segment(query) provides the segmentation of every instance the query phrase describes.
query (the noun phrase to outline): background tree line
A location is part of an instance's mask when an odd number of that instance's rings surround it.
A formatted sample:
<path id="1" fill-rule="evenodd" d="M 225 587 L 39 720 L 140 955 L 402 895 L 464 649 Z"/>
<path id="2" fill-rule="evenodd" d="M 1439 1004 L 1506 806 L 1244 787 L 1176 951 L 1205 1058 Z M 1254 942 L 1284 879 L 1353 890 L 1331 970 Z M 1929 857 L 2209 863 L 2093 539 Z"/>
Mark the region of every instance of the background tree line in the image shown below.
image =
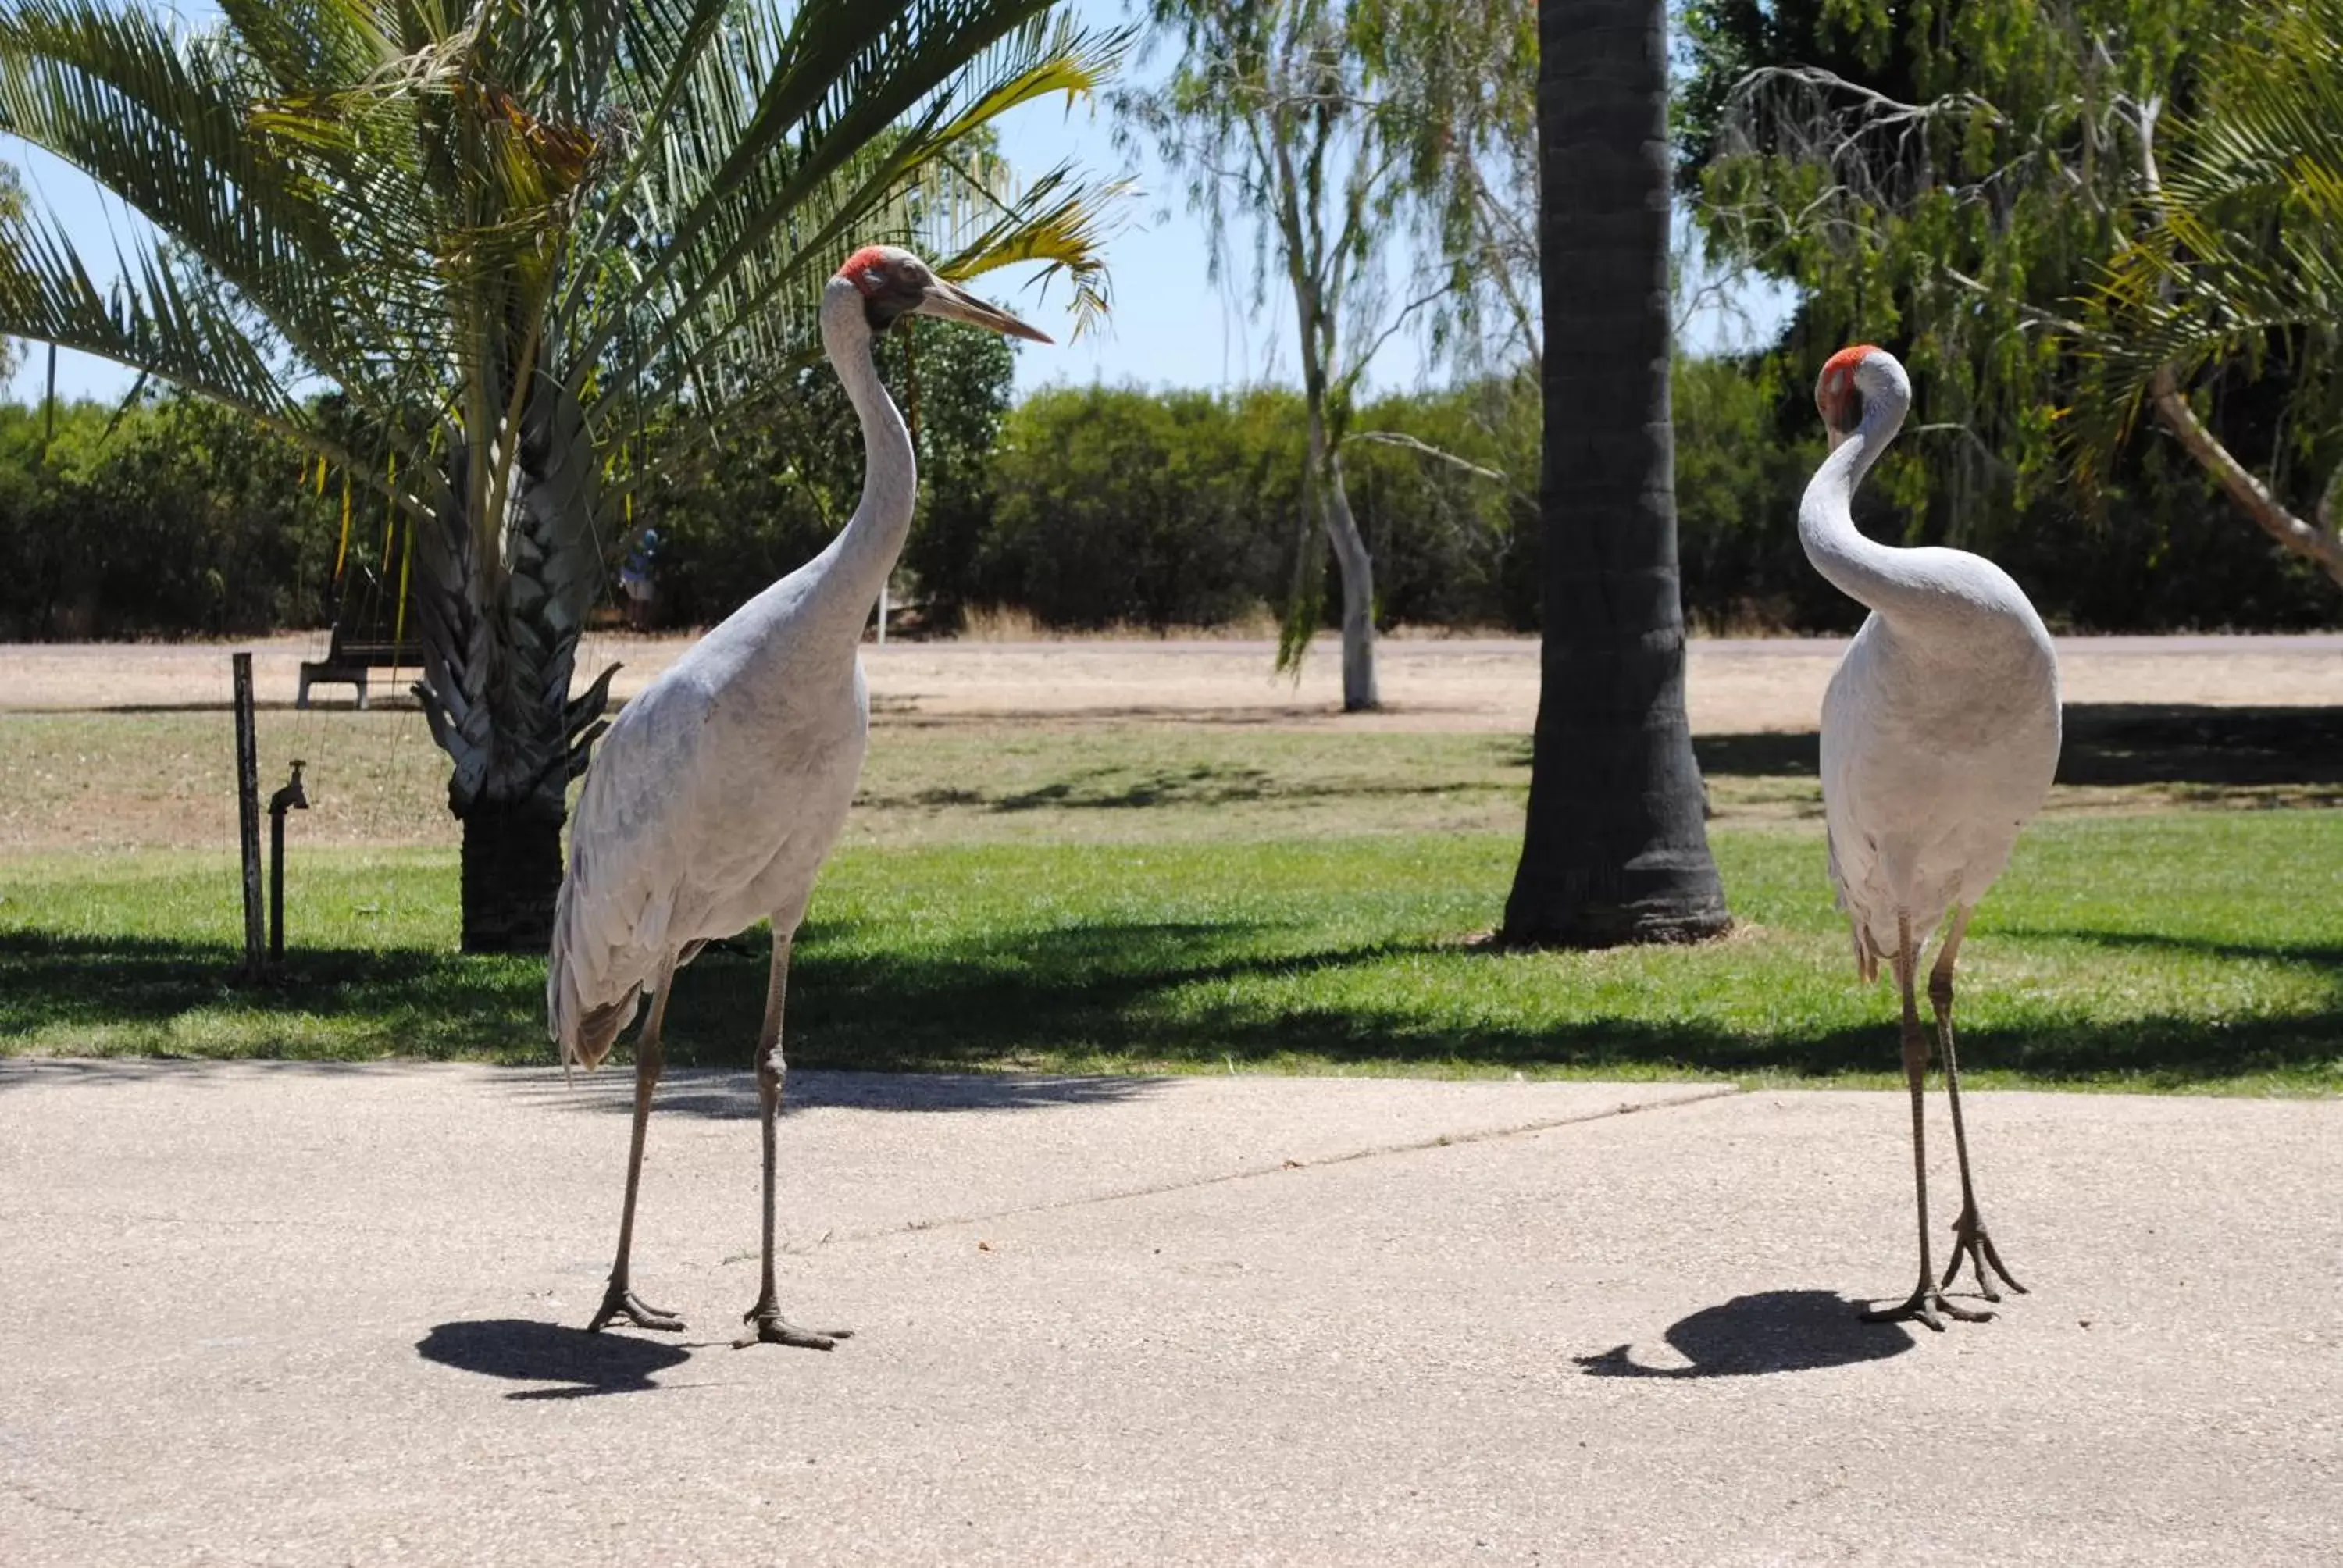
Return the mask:
<path id="1" fill-rule="evenodd" d="M 2334 509 L 2343 481 L 2343 364 L 2335 355 L 2343 298 L 2343 0 L 1685 0 L 1679 15 L 1687 64 L 1674 103 L 1679 187 L 1709 257 L 1795 284 L 1801 307 L 1763 364 L 1806 377 L 1839 344 L 1876 340 L 1911 367 L 1916 397 L 1909 427 L 1872 483 L 1906 538 L 1976 548 L 2007 565 L 2051 618 L 2086 626 L 2280 626 L 2331 621 L 2343 551 Z"/>
<path id="2" fill-rule="evenodd" d="M 1020 610 L 1045 628 L 1213 627 L 1262 619 L 1292 581 L 1307 423 L 1299 393 L 1272 387 L 1232 394 L 1111 387 L 1046 388 L 1011 406 L 1008 347 L 981 335 L 933 332 L 885 346 L 889 377 L 907 405 L 916 401 L 923 473 L 921 516 L 898 584 L 928 628 L 950 631 L 973 608 Z M 310 460 L 291 444 L 202 400 L 163 396 L 121 410 L 83 402 L 56 409 L 0 405 L 0 638 L 29 639 L 246 635 L 328 625 L 341 612 L 372 629 L 390 630 L 402 562 L 378 497 L 357 493 L 346 547 L 339 479 L 319 489 Z M 1960 538 L 2006 564 L 2055 623 L 2079 630 L 2297 629 L 2334 624 L 2337 596 L 2318 570 L 2240 526 L 2228 501 L 2185 459 L 2148 443 L 2117 487 L 2091 497 L 2060 486 L 1962 523 L 1940 502 L 1907 513 L 1881 499 L 1868 525 L 1914 540 Z M 1534 630 L 1538 388 L 1525 375 L 1383 397 L 1360 406 L 1345 460 L 1353 505 L 1378 564 L 1378 624 Z M 778 384 L 723 442 L 657 428 L 638 435 L 628 457 L 656 476 L 638 491 L 631 527 L 658 528 L 659 625 L 704 627 L 817 551 L 852 509 L 860 471 L 850 415 L 832 378 L 812 369 Z M 1798 333 L 1762 355 L 1682 361 L 1675 384 L 1678 502 L 1687 613 L 1711 631 L 1845 631 L 1855 613 L 1805 566 L 1793 527 L 1799 493 L 1821 454 Z M 2231 426 L 2278 420 L 2281 387 L 2225 409 Z M 607 585 L 633 541 L 624 518 L 600 543 Z"/>
<path id="3" fill-rule="evenodd" d="M 2272 0 L 2233 13 L 2213 0 L 1991 0 L 1956 8 L 1936 0 L 1693 0 L 1681 9 L 1677 184 L 1707 256 L 1794 282 L 1803 303 L 1776 342 L 1749 354 L 1679 360 L 1673 404 L 1685 609 L 1709 630 L 1844 630 L 1854 609 L 1805 568 L 1790 520 L 1821 446 L 1807 394 L 1814 365 L 1843 340 L 1883 340 L 1914 365 L 1922 401 L 1869 501 L 1876 531 L 1982 549 L 2016 572 L 2054 623 L 2077 629 L 2288 628 L 2331 624 L 2337 430 L 2325 146 L 2329 121 L 2283 98 L 2332 88 L 2338 0 Z M 1046 628 L 1210 627 L 1272 615 L 1332 563 L 1310 528 L 1310 407 L 1302 392 L 1051 388 L 1011 407 L 1009 346 L 976 335 L 930 334 L 886 345 L 886 371 L 918 427 L 926 493 L 899 586 L 937 630 L 985 606 L 1025 612 Z M 0 635 L 28 638 L 223 634 L 394 618 L 406 548 L 374 487 L 320 486 L 298 448 L 213 407 L 162 396 L 126 408 L 0 409 Z M 1450 386 L 1344 404 L 1335 436 L 1348 503 L 1374 568 L 1374 623 L 1534 629 L 1540 423 L 1536 322 L 1490 306 Z M 704 626 L 817 550 L 851 508 L 860 467 L 850 414 L 831 377 L 799 362 L 746 378 L 719 429 L 690 404 L 650 407 L 604 452 L 606 488 L 627 495 L 624 511 L 597 519 L 601 596 L 641 529 L 659 528 L 659 621 Z M 1473 287 L 1535 266 L 1498 241 L 1526 233 L 1535 181 L 1481 151 L 1447 184 Z M 1517 91 L 1476 107 L 1429 67 L 1405 85 L 1418 121 L 1511 126 Z M 2211 439 L 2277 500 L 2258 518 L 2201 449 Z M 2297 77 L 2252 65 L 2288 26 L 2311 30 L 2284 55 Z M 1366 49 L 1413 15 L 1370 5 Z M 2229 254 L 2250 243 L 2283 266 Z"/>

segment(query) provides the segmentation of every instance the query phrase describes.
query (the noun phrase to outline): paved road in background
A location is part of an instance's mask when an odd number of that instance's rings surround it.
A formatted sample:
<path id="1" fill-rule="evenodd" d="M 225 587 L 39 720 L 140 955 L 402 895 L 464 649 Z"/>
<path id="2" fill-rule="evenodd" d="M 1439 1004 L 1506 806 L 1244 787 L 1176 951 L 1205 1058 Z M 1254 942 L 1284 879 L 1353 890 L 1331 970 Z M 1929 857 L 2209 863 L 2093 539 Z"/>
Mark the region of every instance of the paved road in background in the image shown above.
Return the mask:
<path id="1" fill-rule="evenodd" d="M 1720 1092 L 1709 1087 L 1373 1081 L 906 1079 L 801 1073 L 784 1133 L 784 1299 L 799 1322 L 860 1331 L 834 1354 L 728 1347 L 756 1284 L 757 1126 L 745 1078 L 681 1074 L 652 1128 L 636 1280 L 693 1323 L 687 1336 L 584 1335 L 616 1225 L 628 1080 L 463 1066 L 33 1062 L 0 1060 L 0 1302 L 14 1342 L 0 1388 L 0 1562 L 31 1564 L 918 1562 L 2310 1563 L 2343 1555 L 2343 1103 L 1979 1093 L 1970 1113 L 1988 1215 L 2030 1295 L 1947 1333 L 1856 1322 L 1850 1296 L 1902 1294 L 1913 1270 L 1905 1112 L 1899 1095 Z"/>

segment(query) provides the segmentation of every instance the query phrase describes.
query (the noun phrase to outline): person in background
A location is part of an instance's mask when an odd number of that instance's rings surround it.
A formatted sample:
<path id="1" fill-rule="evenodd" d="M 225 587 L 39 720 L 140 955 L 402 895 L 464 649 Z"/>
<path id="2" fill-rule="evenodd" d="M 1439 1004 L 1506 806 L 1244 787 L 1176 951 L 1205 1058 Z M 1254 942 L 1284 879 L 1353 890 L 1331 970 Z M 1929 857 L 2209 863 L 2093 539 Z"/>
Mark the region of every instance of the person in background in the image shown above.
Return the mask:
<path id="1" fill-rule="evenodd" d="M 656 590 L 653 571 L 659 539 L 656 528 L 647 528 L 621 568 L 618 583 L 626 597 L 626 621 L 630 630 L 645 632 L 651 628 L 651 610 Z"/>

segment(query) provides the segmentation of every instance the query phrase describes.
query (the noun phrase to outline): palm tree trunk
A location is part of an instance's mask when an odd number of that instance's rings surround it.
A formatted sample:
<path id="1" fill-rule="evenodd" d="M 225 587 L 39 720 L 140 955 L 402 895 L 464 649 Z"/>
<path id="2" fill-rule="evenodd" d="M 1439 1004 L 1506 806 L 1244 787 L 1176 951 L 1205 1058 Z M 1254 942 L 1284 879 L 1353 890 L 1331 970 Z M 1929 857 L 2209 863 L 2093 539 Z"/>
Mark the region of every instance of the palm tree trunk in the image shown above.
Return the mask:
<path id="1" fill-rule="evenodd" d="M 576 698 L 570 695 L 577 648 L 599 574 L 593 528 L 595 453 L 574 400 L 553 377 L 541 375 L 522 427 L 511 501 L 503 530 L 477 528 L 463 509 L 473 487 L 463 483 L 467 447 L 451 441 L 451 510 L 416 530 L 418 614 L 426 672 L 415 688 L 435 739 L 450 759 L 449 808 L 462 822 L 462 947 L 468 952 L 545 951 L 562 871 L 561 841 L 568 781 L 583 773 L 593 740 L 601 733 L 613 664 Z"/>
<path id="2" fill-rule="evenodd" d="M 598 717 L 610 670 L 580 700 L 568 699 L 578 638 L 551 634 L 541 612 L 548 599 L 535 561 L 518 561 L 497 600 L 485 598 L 486 582 L 468 577 L 450 615 L 447 597 L 422 593 L 422 622 L 425 678 L 414 686 L 437 739 L 450 759 L 449 810 L 461 820 L 461 948 L 471 953 L 543 952 L 550 943 L 555 903 L 562 874 L 562 838 L 568 784 L 601 727 Z M 578 712 L 588 729 L 581 737 L 570 722 L 574 710 Z"/>
<path id="3" fill-rule="evenodd" d="M 1509 943 L 1584 946 L 1707 938 L 1730 922 L 1705 835 L 1704 796 L 1684 710 L 1684 650 L 1673 487 L 1666 35 L 1664 0 L 1545 0 L 1541 10 L 1540 139 L 1544 178 L 1544 447 L 1542 543 L 1542 682 L 1525 841 L 1501 935 Z"/>
<path id="4" fill-rule="evenodd" d="M 543 952 L 550 943 L 554 905 L 563 873 L 562 836 L 565 814 L 558 800 L 548 803 L 541 794 L 512 802 L 480 799 L 462 817 L 461 879 L 461 946 L 466 952 Z"/>

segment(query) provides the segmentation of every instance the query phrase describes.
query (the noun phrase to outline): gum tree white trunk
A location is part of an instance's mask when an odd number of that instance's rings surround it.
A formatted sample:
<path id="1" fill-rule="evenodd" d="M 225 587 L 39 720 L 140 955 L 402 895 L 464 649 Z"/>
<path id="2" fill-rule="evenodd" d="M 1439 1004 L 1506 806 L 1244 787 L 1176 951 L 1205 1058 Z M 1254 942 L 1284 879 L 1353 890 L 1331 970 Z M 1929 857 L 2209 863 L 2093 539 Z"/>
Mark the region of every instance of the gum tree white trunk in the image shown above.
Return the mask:
<path id="1" fill-rule="evenodd" d="M 1380 699 L 1375 670 L 1375 642 L 1372 559 L 1350 505 L 1338 452 L 1325 454 L 1322 493 L 1324 528 L 1336 557 L 1342 598 L 1342 630 L 1343 702 L 1345 712 L 1378 709 Z"/>

